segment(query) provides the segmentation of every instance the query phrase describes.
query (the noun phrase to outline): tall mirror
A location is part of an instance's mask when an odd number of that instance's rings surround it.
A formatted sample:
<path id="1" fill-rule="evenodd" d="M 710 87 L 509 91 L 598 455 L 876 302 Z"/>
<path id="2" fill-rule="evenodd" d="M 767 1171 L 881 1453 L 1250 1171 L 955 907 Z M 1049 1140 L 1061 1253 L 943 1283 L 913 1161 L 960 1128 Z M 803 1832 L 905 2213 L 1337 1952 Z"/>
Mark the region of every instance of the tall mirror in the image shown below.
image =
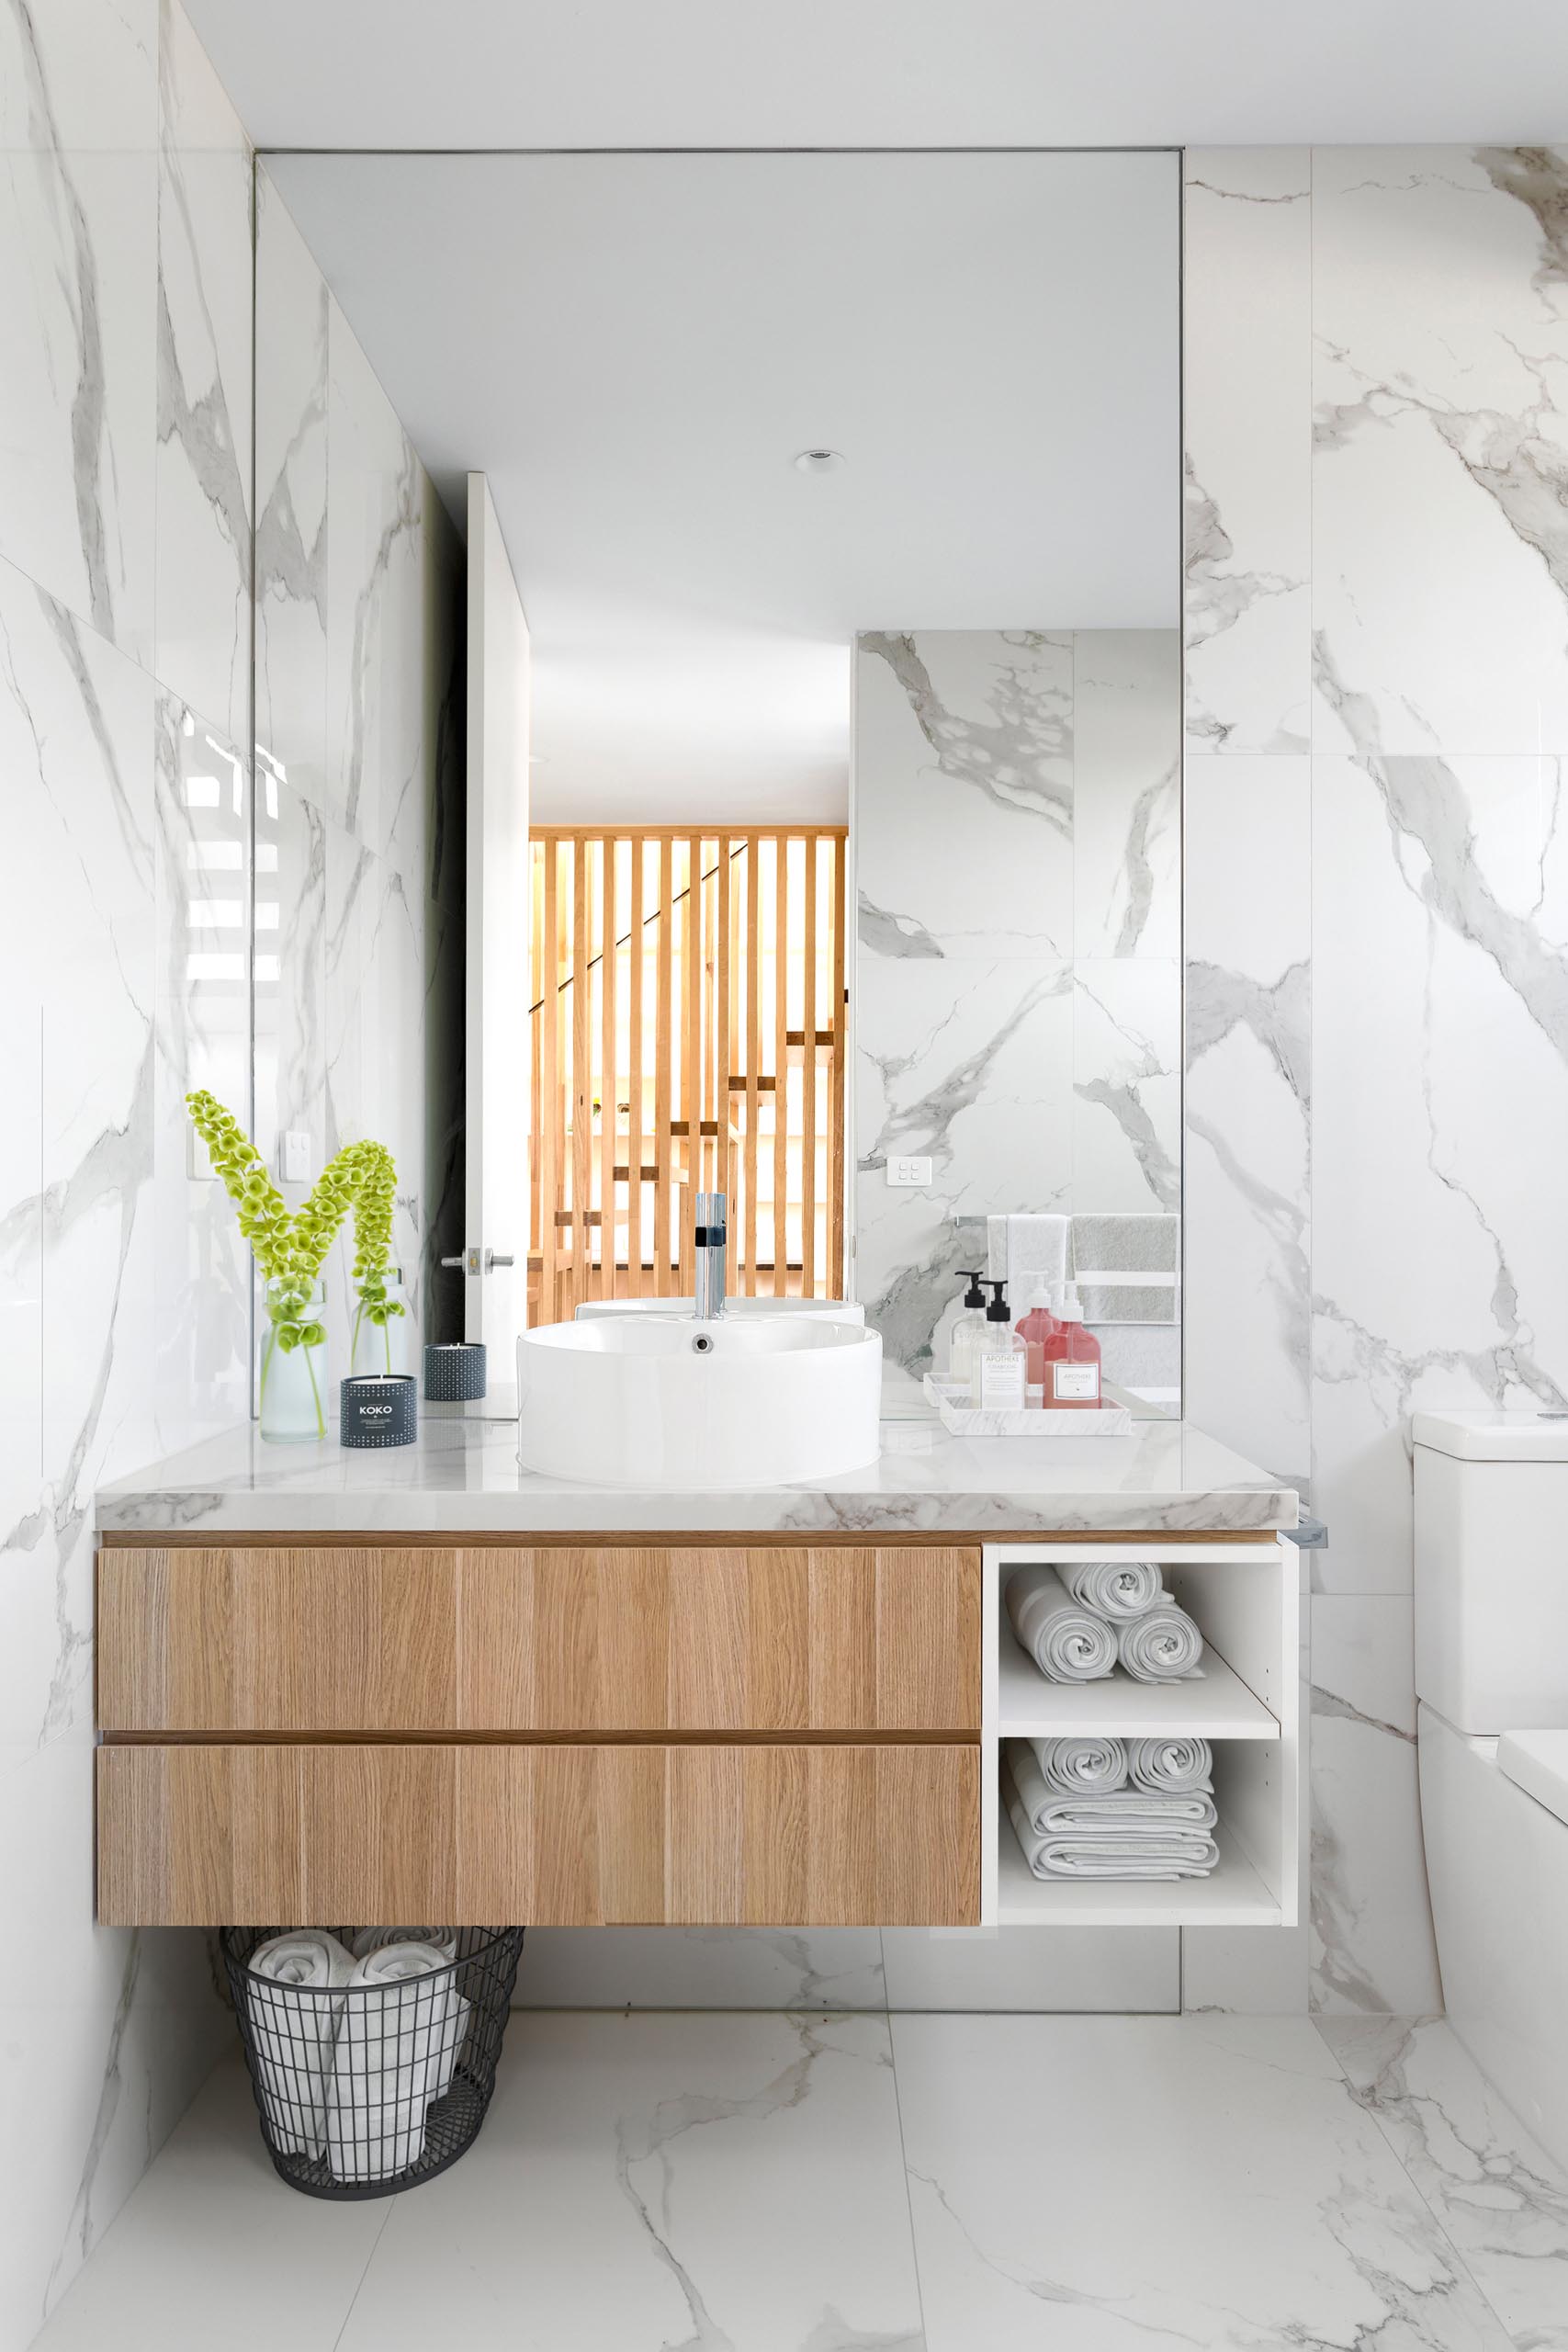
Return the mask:
<path id="1" fill-rule="evenodd" d="M 1019 1311 L 1036 1276 L 1075 1277 L 1111 1383 L 1162 1410 L 1179 1406 L 1180 1035 L 1179 173 L 1174 153 L 279 154 L 264 159 L 258 220 L 257 447 L 287 447 L 299 410 L 299 343 L 284 313 L 330 297 L 335 329 L 380 380 L 459 533 L 480 473 L 527 621 L 530 854 L 510 919 L 527 934 L 529 980 L 516 1082 L 527 1090 L 527 1317 L 691 1293 L 695 1194 L 729 1195 L 729 1289 L 766 1299 L 858 1299 L 908 1389 L 942 1361 L 964 1270 L 1008 1279 Z"/>

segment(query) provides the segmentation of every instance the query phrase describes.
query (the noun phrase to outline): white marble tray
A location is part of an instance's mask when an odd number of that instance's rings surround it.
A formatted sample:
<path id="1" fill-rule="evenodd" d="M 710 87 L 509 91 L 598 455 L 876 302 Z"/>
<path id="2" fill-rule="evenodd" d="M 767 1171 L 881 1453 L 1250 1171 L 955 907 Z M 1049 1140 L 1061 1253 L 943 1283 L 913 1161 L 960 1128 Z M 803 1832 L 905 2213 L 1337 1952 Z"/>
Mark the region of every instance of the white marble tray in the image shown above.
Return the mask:
<path id="1" fill-rule="evenodd" d="M 964 1392 L 928 1374 L 923 1381 L 924 1394 L 938 1411 L 943 1425 L 952 1434 L 969 1437 L 1023 1437 L 1049 1440 L 1120 1437 L 1133 1433 L 1133 1416 L 1124 1407 L 1102 1404 L 1099 1413 L 1043 1408 L 986 1409 L 964 1406 L 954 1400 Z"/>

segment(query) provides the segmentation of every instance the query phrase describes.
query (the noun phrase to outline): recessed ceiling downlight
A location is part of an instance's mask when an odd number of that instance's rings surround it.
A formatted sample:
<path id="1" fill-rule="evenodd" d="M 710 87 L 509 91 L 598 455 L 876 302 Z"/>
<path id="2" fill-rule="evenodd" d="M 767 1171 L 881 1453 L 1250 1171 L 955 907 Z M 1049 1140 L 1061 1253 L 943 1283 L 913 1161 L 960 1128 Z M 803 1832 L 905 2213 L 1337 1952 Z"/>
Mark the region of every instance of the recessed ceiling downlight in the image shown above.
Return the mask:
<path id="1" fill-rule="evenodd" d="M 841 453 L 828 447 L 814 447 L 802 450 L 793 458 L 795 469 L 806 474 L 818 475 L 831 473 L 842 469 L 846 461 Z"/>

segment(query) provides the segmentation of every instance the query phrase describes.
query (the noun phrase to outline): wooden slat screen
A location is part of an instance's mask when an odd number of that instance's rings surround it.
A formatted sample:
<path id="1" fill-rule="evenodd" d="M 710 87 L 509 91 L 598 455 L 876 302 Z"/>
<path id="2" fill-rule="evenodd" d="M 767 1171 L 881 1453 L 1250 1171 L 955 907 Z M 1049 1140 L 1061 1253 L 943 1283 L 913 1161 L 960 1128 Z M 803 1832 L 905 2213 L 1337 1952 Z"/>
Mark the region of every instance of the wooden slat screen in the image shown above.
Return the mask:
<path id="1" fill-rule="evenodd" d="M 689 1295 L 694 1287 L 694 1196 L 698 1190 L 726 1191 L 730 1200 L 728 1288 L 736 1295 L 831 1296 L 842 1294 L 845 1001 L 845 833 L 839 828 L 738 831 L 543 829 L 533 834 L 532 946 L 540 995 L 533 1010 L 531 1321 L 566 1320 L 583 1298 Z"/>

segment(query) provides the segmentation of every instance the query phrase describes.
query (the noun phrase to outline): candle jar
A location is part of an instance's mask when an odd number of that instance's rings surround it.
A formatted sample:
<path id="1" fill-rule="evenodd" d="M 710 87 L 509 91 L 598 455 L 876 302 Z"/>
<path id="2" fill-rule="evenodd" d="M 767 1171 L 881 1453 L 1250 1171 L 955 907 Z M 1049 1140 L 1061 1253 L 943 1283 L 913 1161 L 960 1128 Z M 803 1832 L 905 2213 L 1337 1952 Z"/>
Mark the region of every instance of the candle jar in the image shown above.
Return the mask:
<path id="1" fill-rule="evenodd" d="M 487 1393 L 487 1352 L 484 1343 L 428 1343 L 423 1350 L 423 1391 L 426 1401 L 449 1404 L 483 1400 Z"/>
<path id="2" fill-rule="evenodd" d="M 340 1440 L 344 1448 L 379 1448 L 413 1443 L 417 1434 L 416 1382 L 412 1374 L 375 1374 L 345 1377 L 341 1385 Z"/>

